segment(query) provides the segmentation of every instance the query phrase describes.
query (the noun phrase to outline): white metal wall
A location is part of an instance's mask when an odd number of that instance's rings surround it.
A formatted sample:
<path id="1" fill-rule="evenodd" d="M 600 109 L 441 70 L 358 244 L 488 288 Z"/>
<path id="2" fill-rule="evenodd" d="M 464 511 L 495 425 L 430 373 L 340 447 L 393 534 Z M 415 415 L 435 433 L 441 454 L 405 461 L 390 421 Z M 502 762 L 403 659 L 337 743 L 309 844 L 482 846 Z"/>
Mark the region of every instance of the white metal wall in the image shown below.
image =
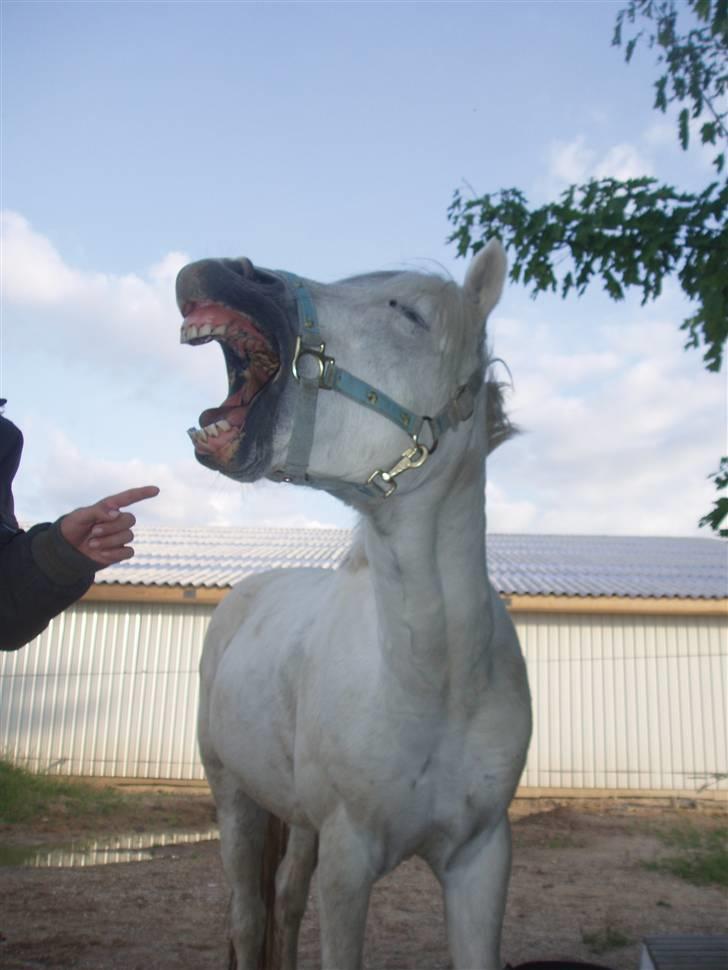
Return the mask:
<path id="1" fill-rule="evenodd" d="M 543 614 L 516 614 L 515 619 L 528 664 L 534 707 L 534 736 L 522 785 L 535 788 L 665 790 L 693 792 L 714 773 L 728 772 L 728 623 L 716 617 Z M 212 607 L 199 605 L 112 604 L 92 603 L 75 606 L 55 620 L 38 639 L 18 653 L 0 654 L 0 751 L 33 769 L 67 774 L 180 779 L 203 778 L 195 741 L 198 656 Z"/>
<path id="2" fill-rule="evenodd" d="M 544 787 L 695 791 L 715 774 L 728 772 L 728 623 L 721 617 L 612 615 L 522 614 L 514 618 L 527 660 L 534 708 L 534 735 L 522 784 L 528 787 Z"/>
<path id="3" fill-rule="evenodd" d="M 93 603 L 76 605 L 53 620 L 45 632 L 21 651 L 0 655 L 0 751 L 33 770 L 83 775 L 187 779 L 204 778 L 197 752 L 195 730 L 198 691 L 197 668 L 204 633 L 213 607 L 192 605 L 120 604 Z"/>

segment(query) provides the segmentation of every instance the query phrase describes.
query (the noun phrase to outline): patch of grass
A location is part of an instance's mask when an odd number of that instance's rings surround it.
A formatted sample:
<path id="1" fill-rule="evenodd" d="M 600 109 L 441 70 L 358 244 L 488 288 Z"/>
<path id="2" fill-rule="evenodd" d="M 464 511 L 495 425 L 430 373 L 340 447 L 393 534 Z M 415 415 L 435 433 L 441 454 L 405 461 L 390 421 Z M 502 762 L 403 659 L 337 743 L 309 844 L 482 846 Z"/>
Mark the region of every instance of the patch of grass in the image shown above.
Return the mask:
<path id="1" fill-rule="evenodd" d="M 545 841 L 545 848 L 552 849 L 583 848 L 584 846 L 582 842 L 580 842 L 570 835 L 556 835 Z"/>
<path id="2" fill-rule="evenodd" d="M 34 774 L 5 760 L 0 759 L 0 822 L 7 824 L 32 821 L 50 814 L 74 817 L 86 817 L 110 814 L 124 802 L 123 796 L 110 789 L 100 789 L 83 783 L 65 781 L 49 776 Z"/>
<path id="3" fill-rule="evenodd" d="M 620 930 L 608 924 L 603 929 L 599 929 L 591 932 L 582 931 L 582 942 L 589 948 L 590 952 L 596 955 L 600 955 L 614 949 L 625 947 L 631 945 L 634 941 Z"/>
<path id="4" fill-rule="evenodd" d="M 728 887 L 728 828 L 722 828 L 709 831 L 701 831 L 691 826 L 682 826 L 656 834 L 664 844 L 678 853 L 644 864 L 646 868 L 652 871 L 667 872 L 696 885 L 716 885 Z"/>

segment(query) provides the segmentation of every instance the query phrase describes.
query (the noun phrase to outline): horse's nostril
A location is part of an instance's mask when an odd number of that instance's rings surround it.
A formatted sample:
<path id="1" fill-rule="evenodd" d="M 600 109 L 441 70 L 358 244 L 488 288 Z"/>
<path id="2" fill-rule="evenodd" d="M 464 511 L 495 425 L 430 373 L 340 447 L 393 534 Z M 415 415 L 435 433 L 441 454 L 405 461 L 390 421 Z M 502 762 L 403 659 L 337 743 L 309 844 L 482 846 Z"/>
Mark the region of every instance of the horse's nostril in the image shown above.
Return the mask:
<path id="1" fill-rule="evenodd" d="M 248 279 L 251 279 L 255 277 L 255 268 L 251 260 L 246 257 L 241 257 L 238 261 L 243 276 Z"/>
<path id="2" fill-rule="evenodd" d="M 257 268 L 248 257 L 240 257 L 234 260 L 227 261 L 233 270 L 246 280 L 265 285 L 280 285 L 280 280 L 273 274 L 264 270 Z"/>

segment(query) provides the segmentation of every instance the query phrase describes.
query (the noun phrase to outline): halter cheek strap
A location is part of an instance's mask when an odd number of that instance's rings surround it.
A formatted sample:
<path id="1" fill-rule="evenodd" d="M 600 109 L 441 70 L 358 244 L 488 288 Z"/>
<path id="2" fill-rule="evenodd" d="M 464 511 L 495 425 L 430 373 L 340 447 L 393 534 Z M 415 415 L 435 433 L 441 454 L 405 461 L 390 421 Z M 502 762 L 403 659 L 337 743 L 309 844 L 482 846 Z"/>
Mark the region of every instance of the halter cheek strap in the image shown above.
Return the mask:
<path id="1" fill-rule="evenodd" d="M 472 417 L 476 397 L 483 385 L 483 370 L 479 366 L 439 413 L 434 417 L 418 415 L 395 401 L 380 390 L 337 366 L 335 359 L 327 355 L 318 324 L 318 318 L 312 298 L 303 281 L 293 274 L 281 270 L 278 274 L 287 281 L 296 299 L 299 329 L 291 370 L 298 385 L 292 432 L 285 465 L 269 474 L 270 479 L 308 485 L 344 495 L 351 490 L 363 496 L 387 498 L 397 490 L 396 478 L 404 472 L 424 465 L 444 432 Z M 307 472 L 313 443 L 318 394 L 319 390 L 333 390 L 387 418 L 409 435 L 412 443 L 390 469 L 375 469 L 364 484 L 335 479 L 311 478 Z"/>

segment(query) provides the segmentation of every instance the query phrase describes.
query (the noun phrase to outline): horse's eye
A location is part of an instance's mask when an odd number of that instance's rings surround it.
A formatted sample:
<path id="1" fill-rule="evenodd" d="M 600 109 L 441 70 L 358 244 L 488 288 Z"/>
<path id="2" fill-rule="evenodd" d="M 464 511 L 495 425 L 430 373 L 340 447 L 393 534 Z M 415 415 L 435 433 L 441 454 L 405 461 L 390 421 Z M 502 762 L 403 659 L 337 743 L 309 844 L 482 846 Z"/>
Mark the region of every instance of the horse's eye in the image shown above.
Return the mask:
<path id="1" fill-rule="evenodd" d="M 427 324 L 419 314 L 413 309 L 405 305 L 399 304 L 397 300 L 392 299 L 388 302 L 390 307 L 395 308 L 411 322 L 423 328 L 427 329 Z"/>

